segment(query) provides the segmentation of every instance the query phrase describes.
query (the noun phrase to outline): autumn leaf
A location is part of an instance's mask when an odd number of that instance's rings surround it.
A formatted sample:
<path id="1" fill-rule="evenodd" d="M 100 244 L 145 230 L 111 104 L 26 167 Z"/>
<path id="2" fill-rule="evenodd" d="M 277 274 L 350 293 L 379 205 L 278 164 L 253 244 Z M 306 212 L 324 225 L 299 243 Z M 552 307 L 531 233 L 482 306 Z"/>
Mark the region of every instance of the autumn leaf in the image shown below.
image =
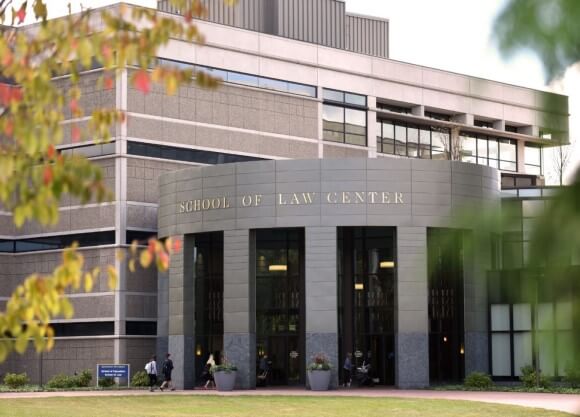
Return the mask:
<path id="1" fill-rule="evenodd" d="M 79 142 L 81 135 L 81 131 L 78 125 L 73 125 L 71 128 L 71 138 L 73 143 L 75 143 Z"/>
<path id="2" fill-rule="evenodd" d="M 112 78 L 107 76 L 107 77 L 104 78 L 104 87 L 106 90 L 110 90 L 112 89 L 114 84 L 113 85 L 113 80 Z"/>
<path id="3" fill-rule="evenodd" d="M 149 73 L 145 70 L 140 70 L 135 74 L 134 79 L 133 81 L 136 88 L 145 94 L 148 94 L 150 91 L 150 82 L 151 82 Z"/>
<path id="4" fill-rule="evenodd" d="M 53 178 L 53 174 L 52 167 L 50 166 L 46 166 L 44 167 L 43 176 L 43 181 L 45 185 L 48 185 L 52 183 Z"/>
<path id="5" fill-rule="evenodd" d="M 20 8 L 16 13 L 15 15 L 18 19 L 18 24 L 20 24 L 24 22 L 26 16 L 26 12 L 27 2 L 24 2 Z"/>

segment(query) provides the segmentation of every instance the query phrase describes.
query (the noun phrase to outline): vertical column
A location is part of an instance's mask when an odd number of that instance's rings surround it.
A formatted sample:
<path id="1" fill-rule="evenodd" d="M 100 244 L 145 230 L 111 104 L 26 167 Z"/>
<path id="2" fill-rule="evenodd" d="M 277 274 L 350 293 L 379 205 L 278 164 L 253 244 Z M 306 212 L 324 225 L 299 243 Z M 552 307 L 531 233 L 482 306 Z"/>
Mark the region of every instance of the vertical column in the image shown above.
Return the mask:
<path id="1" fill-rule="evenodd" d="M 323 140 L 323 88 L 318 86 L 317 91 L 317 96 L 320 100 L 317 107 L 318 111 L 318 158 L 321 159 L 323 158 L 324 149 Z"/>
<path id="2" fill-rule="evenodd" d="M 487 286 L 487 273 L 491 266 L 490 236 L 477 231 L 465 235 L 465 239 L 471 241 L 464 241 L 463 245 L 465 253 L 464 268 L 464 300 L 465 349 L 465 375 L 475 371 L 489 373 L 488 341 Z"/>
<path id="3" fill-rule="evenodd" d="M 251 244 L 249 230 L 233 230 L 224 232 L 224 351 L 228 360 L 238 367 L 236 388 L 251 389 L 256 387 L 256 370 L 255 299 L 255 280 L 249 270 L 256 265 L 253 253 L 255 245 Z"/>
<path id="4" fill-rule="evenodd" d="M 336 268 L 337 260 L 337 236 L 336 227 L 306 227 L 305 232 L 305 284 L 306 292 L 305 296 L 306 326 L 306 364 L 310 361 L 311 356 L 322 351 L 328 356 L 333 366 L 331 381 L 331 387 L 336 388 L 338 384 L 338 371 L 341 365 L 338 355 L 338 343 L 337 286 L 337 272 Z"/>
<path id="5" fill-rule="evenodd" d="M 193 388 L 195 383 L 194 356 L 194 276 L 193 264 L 194 236 L 177 236 L 177 238 L 182 239 L 184 243 L 182 251 L 172 255 L 169 273 L 169 286 L 168 351 L 172 354 L 174 365 L 173 379 L 176 387 L 180 389 Z M 163 358 L 158 358 L 158 363 L 161 363 Z"/>
<path id="6" fill-rule="evenodd" d="M 381 133 L 377 131 L 377 112 L 370 109 L 376 109 L 376 97 L 368 96 L 367 101 L 367 105 L 369 109 L 367 115 L 367 135 L 368 157 L 371 158 L 377 158 L 377 136 Z"/>
<path id="7" fill-rule="evenodd" d="M 517 172 L 520 173 L 525 173 L 525 141 L 519 140 L 516 142 L 517 162 Z"/>
<path id="8" fill-rule="evenodd" d="M 428 291 L 427 268 L 427 231 L 425 227 L 398 227 L 397 232 L 397 315 L 396 354 L 396 385 L 400 388 L 416 388 L 429 386 L 429 346 L 428 323 Z"/>

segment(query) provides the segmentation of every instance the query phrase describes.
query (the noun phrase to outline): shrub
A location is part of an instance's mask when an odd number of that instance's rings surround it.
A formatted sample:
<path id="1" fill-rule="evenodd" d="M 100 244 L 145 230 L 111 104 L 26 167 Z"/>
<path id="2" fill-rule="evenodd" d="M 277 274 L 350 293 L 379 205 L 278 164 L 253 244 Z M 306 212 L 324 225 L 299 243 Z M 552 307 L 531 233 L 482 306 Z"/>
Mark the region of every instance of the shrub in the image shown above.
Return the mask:
<path id="1" fill-rule="evenodd" d="M 104 378 L 99 379 L 99 387 L 111 387 L 115 385 L 115 383 L 114 378 L 108 377 Z"/>
<path id="2" fill-rule="evenodd" d="M 471 372 L 465 379 L 464 384 L 466 387 L 484 389 L 492 388 L 493 384 L 491 377 L 487 374 L 480 372 Z"/>
<path id="3" fill-rule="evenodd" d="M 138 387 L 148 387 L 149 385 L 149 379 L 147 373 L 144 371 L 140 371 L 136 373 L 132 376 L 131 382 L 131 386 Z"/>
<path id="4" fill-rule="evenodd" d="M 7 373 L 4 378 L 4 384 L 8 386 L 8 387 L 12 389 L 16 389 L 28 384 L 29 380 L 29 379 L 26 373 L 17 374 L 13 373 Z"/>
<path id="5" fill-rule="evenodd" d="M 548 388 L 550 385 L 550 379 L 544 375 L 541 374 L 541 371 L 537 371 L 532 365 L 528 365 L 521 368 L 522 376 L 521 374 L 520 379 L 526 388 Z"/>
<path id="6" fill-rule="evenodd" d="M 566 368 L 566 375 L 564 379 L 566 383 L 568 383 L 571 387 L 576 388 L 580 388 L 580 363 L 579 363 L 574 366 L 570 365 Z"/>
<path id="7" fill-rule="evenodd" d="M 57 374 L 50 379 L 46 384 L 47 388 L 58 389 L 64 389 L 71 388 L 75 386 L 75 378 L 64 374 Z"/>
<path id="8" fill-rule="evenodd" d="M 323 353 L 318 353 L 312 357 L 312 360 L 307 367 L 308 371 L 321 370 L 330 370 L 332 366 L 328 357 Z"/>
<path id="9" fill-rule="evenodd" d="M 221 372 L 230 373 L 236 371 L 237 371 L 237 366 L 234 365 L 230 363 L 223 363 L 225 364 L 214 365 L 209 369 L 212 374 L 216 372 Z"/>
<path id="10" fill-rule="evenodd" d="M 91 370 L 87 369 L 82 371 L 81 370 L 80 374 L 75 376 L 74 379 L 74 386 L 79 387 L 89 387 L 92 380 L 92 375 Z"/>

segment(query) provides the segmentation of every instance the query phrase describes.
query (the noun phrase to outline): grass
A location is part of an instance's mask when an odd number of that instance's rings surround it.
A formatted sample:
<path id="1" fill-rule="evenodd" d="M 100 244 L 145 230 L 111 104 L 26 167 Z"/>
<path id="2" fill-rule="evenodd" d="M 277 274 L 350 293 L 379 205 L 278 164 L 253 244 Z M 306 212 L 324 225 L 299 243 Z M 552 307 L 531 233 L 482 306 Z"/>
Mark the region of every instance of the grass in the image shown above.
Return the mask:
<path id="1" fill-rule="evenodd" d="M 516 392 L 539 393 L 575 394 L 580 394 L 580 388 L 576 388 L 563 386 L 551 386 L 546 388 L 536 387 L 526 387 L 522 385 L 495 385 L 483 389 L 472 387 L 468 387 L 464 385 L 438 385 L 428 388 L 437 391 L 474 391 L 497 392 Z"/>
<path id="2" fill-rule="evenodd" d="M 399 399 L 394 398 L 302 397 L 266 397 L 172 396 L 153 394 L 145 396 L 110 397 L 86 397 L 19 399 L 0 399 L 0 417 L 177 417 L 336 417 L 417 417 L 422 416 L 443 417 L 563 417 L 569 414 L 537 409 L 463 401 Z"/>

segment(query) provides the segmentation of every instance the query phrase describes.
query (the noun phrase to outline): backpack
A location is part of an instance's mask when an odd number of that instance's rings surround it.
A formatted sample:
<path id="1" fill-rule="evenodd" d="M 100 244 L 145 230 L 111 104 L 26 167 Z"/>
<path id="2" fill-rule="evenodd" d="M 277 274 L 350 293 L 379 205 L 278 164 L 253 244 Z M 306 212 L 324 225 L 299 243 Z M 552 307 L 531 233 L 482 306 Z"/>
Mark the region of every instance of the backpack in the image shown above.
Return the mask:
<path id="1" fill-rule="evenodd" d="M 172 361 L 170 360 L 165 360 L 163 364 L 163 373 L 168 373 L 172 371 L 173 367 Z"/>

